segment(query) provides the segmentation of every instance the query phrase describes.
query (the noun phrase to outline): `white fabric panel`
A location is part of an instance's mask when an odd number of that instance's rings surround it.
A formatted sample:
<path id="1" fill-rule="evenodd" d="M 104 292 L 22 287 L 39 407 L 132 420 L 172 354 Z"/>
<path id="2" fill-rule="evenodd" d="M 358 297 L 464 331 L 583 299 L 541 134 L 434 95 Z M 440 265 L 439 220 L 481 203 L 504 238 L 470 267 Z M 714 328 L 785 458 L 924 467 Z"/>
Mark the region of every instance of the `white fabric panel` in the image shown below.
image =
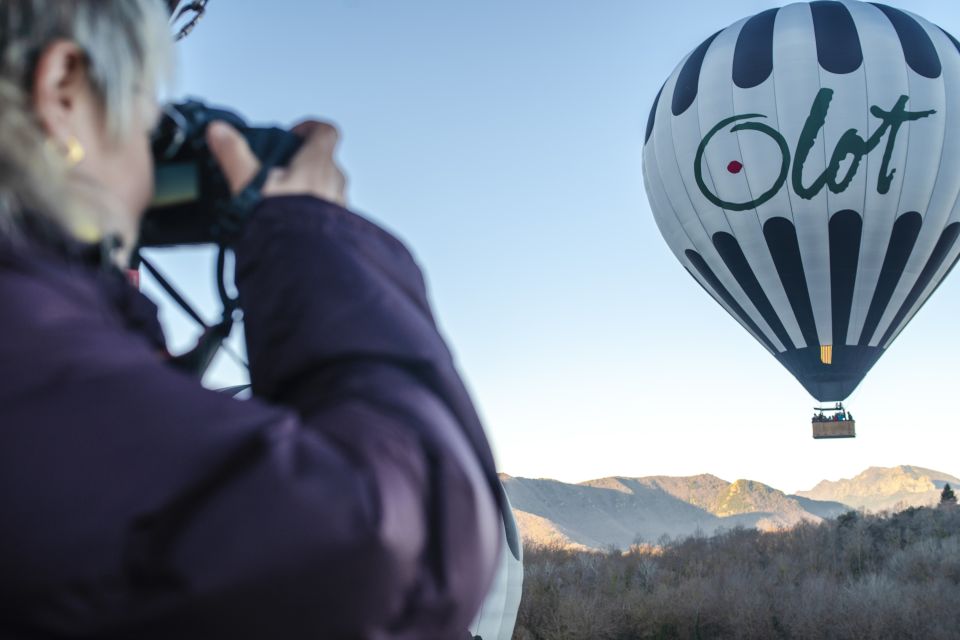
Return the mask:
<path id="1" fill-rule="evenodd" d="M 960 53 L 949 38 L 937 27 L 927 22 L 922 22 L 936 47 L 942 66 L 942 79 L 944 107 L 942 112 L 944 119 L 944 138 L 940 166 L 940 171 L 928 211 L 945 207 L 949 212 L 943 222 L 943 227 L 960 219 Z"/>
<path id="2" fill-rule="evenodd" d="M 667 204 L 658 206 L 657 221 L 670 230 L 670 235 L 665 237 L 676 255 L 681 256 L 686 248 L 692 248 L 700 253 L 712 249 L 712 245 L 702 223 L 691 205 L 677 167 L 677 159 L 673 144 L 671 101 L 681 63 L 668 80 L 662 92 L 653 131 L 647 145 L 650 158 L 656 160 L 649 165 L 647 178 L 651 178 L 652 184 L 661 187 L 653 193 Z M 682 242 L 683 236 L 689 246 L 674 246 L 672 238 Z M 668 212 L 672 212 L 676 219 L 671 222 Z"/>
<path id="3" fill-rule="evenodd" d="M 676 221 L 689 241 L 692 248 L 702 254 L 706 249 L 713 249 L 708 235 L 690 202 L 686 188 L 679 174 L 676 152 L 673 147 L 672 116 L 670 106 L 680 64 L 667 82 L 661 96 L 661 102 L 651 138 L 647 145 L 652 148 L 652 153 L 657 162 L 648 170 L 652 174 L 656 168 L 663 191 L 663 195 L 676 217 Z M 664 215 L 664 225 L 670 227 L 668 217 Z M 675 253 L 683 250 L 674 247 Z"/>
<path id="4" fill-rule="evenodd" d="M 686 249 L 697 250 L 685 232 L 679 221 L 662 184 L 653 141 L 653 137 L 657 135 L 655 131 L 645 149 L 643 168 L 645 186 L 648 196 L 652 202 L 655 220 L 660 231 L 674 255 L 695 279 L 727 313 L 766 348 L 762 341 L 750 327 L 745 324 L 727 303 L 716 294 L 712 286 L 704 280 L 685 254 Z M 668 110 L 665 117 L 670 115 Z"/>
<path id="5" fill-rule="evenodd" d="M 761 195 L 773 186 L 780 172 L 782 160 L 780 149 L 774 141 L 759 133 L 749 132 L 738 132 L 744 170 L 753 197 Z M 779 131 L 781 127 L 778 115 L 777 95 L 773 75 L 760 85 L 749 89 L 742 89 L 730 82 L 735 114 L 757 113 L 766 116 L 752 121 L 765 124 Z M 772 198 L 755 209 L 760 225 L 773 217 L 783 217 L 792 220 L 792 212 L 788 192 L 790 183 L 788 174 L 786 183 L 774 194 Z M 786 144 L 792 149 L 796 142 L 788 139 Z"/>
<path id="6" fill-rule="evenodd" d="M 907 153 L 904 165 L 890 165 L 897 168 L 895 183 L 898 178 L 903 182 L 897 214 L 918 210 L 924 217 L 924 226 L 926 226 L 926 210 L 937 179 L 944 137 L 945 96 L 942 77 L 931 79 L 920 76 L 907 68 L 908 90 L 904 92 L 909 98 L 905 109 L 912 111 L 922 111 L 934 109 L 937 113 L 917 121 L 904 124 L 897 139 L 898 145 L 902 142 Z M 933 37 L 932 29 L 937 29 L 918 16 L 913 16 L 925 29 Z M 892 103 L 885 106 L 881 103 L 882 108 L 889 109 Z M 905 66 L 905 61 L 901 61 L 901 65 Z"/>
<path id="7" fill-rule="evenodd" d="M 945 136 L 938 178 L 925 220 L 925 227 L 945 209 L 947 213 L 942 224 L 937 224 L 937 240 L 944 227 L 960 220 L 960 53 L 949 39 L 937 27 L 930 27 L 924 23 L 938 51 L 943 70 L 942 77 L 945 95 L 945 106 L 942 112 L 944 116 Z M 901 322 L 889 340 L 881 346 L 885 348 L 891 344 L 933 292 L 944 277 L 960 252 L 960 243 L 949 253 L 911 310 Z M 924 239 L 922 232 L 917 245 Z M 889 323 L 883 322 L 884 332 Z"/>
<path id="8" fill-rule="evenodd" d="M 672 116 L 669 107 L 678 72 L 683 65 L 682 61 L 667 83 L 661 98 L 667 111 L 655 123 L 653 136 L 648 144 L 653 144 L 663 188 L 677 219 L 695 250 L 700 254 L 717 277 L 738 303 L 780 352 L 784 347 L 734 279 L 714 248 L 711 237 L 713 232 L 722 230 L 730 232 L 722 211 L 715 207 L 702 218 L 693 204 L 692 187 L 700 201 L 707 202 L 697 186 L 693 174 L 691 161 L 686 172 L 689 182 L 685 179 L 679 158 L 695 157 L 696 147 L 699 143 L 699 126 L 696 113 L 696 101 L 685 113 L 678 117 Z M 692 140 L 693 152 L 689 151 Z"/>
<path id="9" fill-rule="evenodd" d="M 516 522 L 513 520 L 513 528 L 517 535 L 517 545 L 520 555 L 519 560 L 510 556 L 507 560 L 506 581 L 504 594 L 505 600 L 503 619 L 498 637 L 503 640 L 512 640 L 514 629 L 521 600 L 524 574 L 523 561 L 523 550 Z M 513 519 L 513 512 L 507 501 L 509 517 Z"/>
<path id="10" fill-rule="evenodd" d="M 885 349 L 891 345 L 933 293 L 950 271 L 954 263 L 960 255 L 960 243 L 948 253 L 946 258 L 916 303 L 887 342 L 881 345 Z"/>
<path id="11" fill-rule="evenodd" d="M 702 167 L 704 181 L 719 198 L 728 202 L 748 202 L 755 198 L 747 179 L 753 170 L 758 170 L 774 161 L 779 169 L 780 162 L 778 146 L 764 135 L 754 132 L 739 132 L 727 135 L 732 123 L 715 135 L 705 149 Z M 702 218 L 714 211 L 723 211 L 730 230 L 737 240 L 753 272 L 794 344 L 804 345 L 803 337 L 765 241 L 756 211 L 752 209 L 743 211 L 725 211 L 705 199 L 695 204 Z M 713 42 L 705 58 L 701 73 L 700 91 L 695 105 L 698 113 L 701 138 L 722 120 L 741 113 L 734 108 L 731 77 L 734 50 L 744 19 L 719 34 Z M 742 151 L 752 146 L 761 147 L 766 152 L 762 161 L 746 164 Z M 733 159 L 742 162 L 745 168 L 738 173 L 730 173 L 726 168 Z M 775 174 L 766 184 L 771 185 L 776 179 Z"/>
<path id="12" fill-rule="evenodd" d="M 656 164 L 656 155 L 651 144 L 644 153 L 643 170 L 643 176 L 646 192 L 651 203 L 651 210 L 658 228 L 675 257 L 682 261 L 685 250 L 693 247 L 680 224 L 664 191 Z"/>
<path id="13" fill-rule="evenodd" d="M 710 130 L 722 120 L 734 115 L 732 97 L 730 92 L 733 52 L 743 20 L 736 25 L 721 32 L 714 40 L 703 62 L 700 77 L 700 90 L 691 112 L 696 112 L 697 121 L 696 136 L 697 146 Z M 739 145 L 735 135 L 724 134 L 732 125 L 715 135 L 707 147 L 701 167 L 703 179 L 713 193 L 723 200 L 731 202 L 746 202 L 752 199 L 746 176 L 749 167 L 737 174 L 731 174 L 725 169 L 731 160 L 742 161 Z M 723 215 L 726 229 L 719 226 L 717 230 L 733 231 L 732 221 L 751 212 L 725 211 L 704 197 L 694 181 L 693 187 L 703 199 L 695 201 L 698 211 L 702 211 L 704 216 Z M 693 163 L 697 147 L 693 145 L 688 156 L 690 160 L 690 180 L 693 180 Z"/>
<path id="14" fill-rule="evenodd" d="M 774 185 L 780 173 L 782 161 L 781 152 L 776 142 L 756 132 L 738 132 L 741 161 L 745 167 L 742 174 L 746 176 L 752 198 L 764 193 Z M 766 116 L 752 121 L 765 124 L 776 130 L 780 130 L 774 80 L 772 76 L 758 86 L 748 89 L 742 89 L 730 82 L 733 102 L 733 112 L 737 114 L 757 113 Z M 787 181 L 769 200 L 753 210 L 757 218 L 758 230 L 762 237 L 763 224 L 772 217 L 782 217 L 792 220 L 792 211 L 788 193 L 789 175 Z M 771 296 L 771 302 L 797 346 L 806 345 L 791 306 L 781 309 L 782 302 Z M 771 265 L 764 269 L 777 279 L 777 290 L 784 296 L 775 265 Z M 765 282 L 761 280 L 765 290 L 770 290 Z"/>
<path id="15" fill-rule="evenodd" d="M 809 5 L 797 3 L 780 8 L 774 28 L 773 75 L 781 133 L 794 152 L 813 100 L 820 88 L 819 68 L 813 24 Z M 785 190 L 788 195 L 797 234 L 818 335 L 821 343 L 830 345 L 832 337 L 829 248 L 826 233 L 828 217 L 826 193 L 822 191 L 808 201 L 794 193 L 789 176 Z M 808 184 L 822 174 L 826 165 L 824 140 L 819 135 L 804 165 L 804 184 Z"/>
<path id="16" fill-rule="evenodd" d="M 901 133 L 908 141 L 906 165 L 902 169 L 903 188 L 900 203 L 900 212 L 919 211 L 923 217 L 923 224 L 916 243 L 888 306 L 880 321 L 870 344 L 876 346 L 916 282 L 944 228 L 956 197 L 957 177 L 957 145 L 960 141 L 959 123 L 951 118 L 952 127 L 947 127 L 948 111 L 943 76 L 931 80 L 909 71 L 908 78 L 910 89 L 907 109 L 913 111 L 937 110 L 935 114 L 923 119 L 905 124 Z M 938 29 L 918 16 L 914 16 L 935 43 L 941 38 L 956 51 Z M 944 157 L 945 134 L 950 136 L 946 143 L 953 145 Z M 938 46 L 938 54 L 943 65 L 944 49 Z"/>
<path id="17" fill-rule="evenodd" d="M 767 350 L 767 346 L 756 333 L 747 325 L 741 319 L 725 301 L 718 296 L 711 285 L 705 281 L 684 253 L 688 249 L 697 250 L 683 229 L 666 193 L 662 183 L 653 140 L 657 133 L 655 128 L 650 140 L 647 144 L 644 153 L 643 171 L 646 191 L 650 200 L 657 225 L 668 245 L 681 264 L 685 266 L 694 279 L 703 287 L 719 305 Z M 668 105 L 663 117 L 671 117 Z M 661 95 L 661 106 L 665 100 Z"/>
<path id="18" fill-rule="evenodd" d="M 867 157 L 865 167 L 869 179 L 863 211 L 863 228 L 860 253 L 847 341 L 849 345 L 858 343 L 880 273 L 894 222 L 899 213 L 899 203 L 907 150 L 907 130 L 899 134 L 889 165 L 898 169 L 888 194 L 877 193 L 877 182 L 885 141 Z M 863 67 L 866 79 L 867 103 L 889 111 L 902 94 L 909 94 L 907 68 L 897 34 L 887 17 L 877 8 L 866 3 L 848 2 L 846 5 L 854 19 L 859 34 L 864 57 Z M 872 135 L 882 123 L 871 115 L 868 119 L 867 136 Z"/>
<path id="19" fill-rule="evenodd" d="M 932 280 L 911 310 L 893 333 L 888 341 L 880 345 L 885 349 L 889 347 L 906 327 L 920 309 L 934 292 L 939 285 L 949 272 L 953 264 L 960 255 L 960 244 L 952 249 Z"/>
<path id="20" fill-rule="evenodd" d="M 682 115 L 670 117 L 669 122 L 672 129 L 673 146 L 678 163 L 678 174 L 693 208 L 707 233 L 711 237 L 718 232 L 732 232 L 724 211 L 709 201 L 703 194 L 697 184 L 694 172 L 694 159 L 701 140 L 706 131 L 701 129 L 698 112 L 700 103 L 704 98 L 705 84 L 714 81 L 706 76 L 707 71 L 705 67 L 700 75 L 700 90 L 692 105 Z M 708 179 L 708 174 L 704 171 L 704 178 Z M 724 81 L 729 82 L 729 73 Z M 711 57 L 708 50 L 707 59 Z"/>
<path id="21" fill-rule="evenodd" d="M 675 256 L 694 278 L 714 299 L 718 304 L 765 348 L 767 348 L 760 338 L 750 327 L 743 323 L 739 316 L 715 292 L 712 286 L 704 280 L 685 254 L 686 249 L 696 249 L 681 225 L 665 191 L 661 179 L 653 139 L 657 134 L 655 129 L 644 151 L 643 173 L 646 191 L 651 202 L 655 220 L 661 233 Z M 664 117 L 670 117 L 668 104 Z M 661 95 L 661 106 L 665 101 Z"/>
<path id="22" fill-rule="evenodd" d="M 849 129 L 856 129 L 861 138 L 868 139 L 870 129 L 870 106 L 867 94 L 867 80 L 863 62 L 857 70 L 844 74 L 834 74 L 818 66 L 820 87 L 834 90 L 824 125 L 818 136 L 824 140 L 825 163 L 829 164 L 841 138 Z M 839 193 L 834 193 L 825 187 L 827 216 L 823 223 L 822 240 L 827 251 L 827 267 L 829 271 L 829 219 L 839 211 L 852 210 L 864 217 L 866 192 L 871 186 L 871 158 L 877 154 L 869 154 L 860 160 L 860 164 L 848 187 Z M 832 321 L 832 301 L 831 297 L 831 330 L 818 332 L 822 344 L 834 343 Z M 837 176 L 838 181 L 844 177 L 852 162 L 852 157 L 848 156 L 841 164 L 841 169 Z M 846 342 L 850 343 L 849 323 Z M 844 3 L 849 10 L 849 3 Z"/>
<path id="23" fill-rule="evenodd" d="M 834 74 L 820 67 L 820 87 L 833 89 L 834 93 L 826 121 L 821 133 L 824 137 L 827 162 L 829 162 L 840 138 L 848 129 L 855 128 L 863 139 L 868 137 L 870 115 L 867 91 L 867 81 L 863 63 L 860 68 L 847 74 Z M 829 217 L 839 211 L 849 209 L 863 215 L 865 190 L 870 188 L 871 178 L 870 154 L 863 159 L 853 179 L 847 189 L 838 194 L 826 190 Z M 843 164 L 839 176 L 843 176 L 850 163 L 849 156 Z M 844 2 L 849 10 L 852 3 Z"/>
<path id="24" fill-rule="evenodd" d="M 513 633 L 521 598 L 523 574 L 522 559 L 522 547 L 509 501 L 504 494 L 507 506 L 503 517 L 511 519 L 512 527 L 507 527 L 501 522 L 500 528 L 505 540 L 509 530 L 515 535 L 513 541 L 520 552 L 520 558 L 515 558 L 504 543 L 495 577 L 479 612 L 469 628 L 470 633 L 486 640 L 511 640 Z"/>
<path id="25" fill-rule="evenodd" d="M 671 117 L 669 97 L 665 95 L 667 87 L 665 86 L 660 98 L 655 117 L 655 125 L 650 138 L 644 148 L 642 166 L 645 189 L 651 204 L 651 208 L 656 224 L 670 249 L 681 263 L 685 263 L 685 250 L 694 249 L 694 245 L 684 230 L 667 194 L 660 175 L 660 166 L 654 141 L 659 136 L 664 135 L 662 128 L 656 126 L 660 119 Z"/>
<path id="26" fill-rule="evenodd" d="M 835 74 L 819 68 L 821 88 L 828 88 L 834 91 L 825 123 L 820 133 L 825 143 L 826 162 L 830 162 L 841 137 L 848 129 L 856 129 L 861 138 L 867 139 L 870 119 L 864 64 L 858 70 L 845 74 Z M 861 160 L 859 167 L 848 187 L 839 193 L 834 193 L 825 187 L 828 217 L 842 210 L 854 210 L 863 216 L 865 191 L 876 186 L 872 173 L 879 167 L 879 159 L 869 162 L 879 156 L 876 150 Z M 851 156 L 847 156 L 837 177 L 842 179 L 851 163 Z M 826 227 L 823 233 L 829 233 Z"/>
<path id="27" fill-rule="evenodd" d="M 513 559 L 508 549 L 504 547 L 501 552 L 500 562 L 488 592 L 475 619 L 468 628 L 472 636 L 479 636 L 485 640 L 489 638 L 499 640 L 509 640 L 510 636 L 501 636 L 500 631 L 503 625 L 509 568 L 507 562 L 508 558 Z"/>

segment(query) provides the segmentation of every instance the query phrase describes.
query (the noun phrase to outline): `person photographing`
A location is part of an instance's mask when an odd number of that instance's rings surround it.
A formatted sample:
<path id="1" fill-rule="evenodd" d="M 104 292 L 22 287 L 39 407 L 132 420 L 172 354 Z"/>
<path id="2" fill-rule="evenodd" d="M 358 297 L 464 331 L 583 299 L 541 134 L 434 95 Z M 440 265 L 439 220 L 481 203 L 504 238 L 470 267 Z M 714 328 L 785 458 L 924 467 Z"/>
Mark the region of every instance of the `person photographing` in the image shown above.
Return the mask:
<path id="1" fill-rule="evenodd" d="M 158 0 L 0 0 L 0 638 L 356 638 L 397 639 L 462 638 L 489 584 L 499 551 L 497 478 L 483 429 L 431 313 L 421 272 L 402 242 L 346 208 L 345 179 L 334 159 L 338 131 L 328 124 L 309 120 L 292 129 L 304 142 L 290 165 L 268 171 L 258 203 L 235 242 L 237 287 L 244 316 L 254 398 L 241 402 L 209 390 L 170 364 L 154 306 L 125 280 L 121 269 L 136 245 L 140 220 L 154 190 L 150 135 L 159 115 L 157 88 L 168 73 L 172 51 L 165 4 Z M 223 122 L 209 125 L 206 139 L 233 193 L 241 193 L 261 168 L 241 134 Z"/>

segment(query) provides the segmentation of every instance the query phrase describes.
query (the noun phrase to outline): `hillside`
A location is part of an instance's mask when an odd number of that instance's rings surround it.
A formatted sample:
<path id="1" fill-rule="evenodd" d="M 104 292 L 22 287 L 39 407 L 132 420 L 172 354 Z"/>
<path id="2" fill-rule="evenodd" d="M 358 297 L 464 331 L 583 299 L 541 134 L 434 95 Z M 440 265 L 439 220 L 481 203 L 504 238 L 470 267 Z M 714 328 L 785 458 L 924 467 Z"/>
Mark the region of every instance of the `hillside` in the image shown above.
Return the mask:
<path id="1" fill-rule="evenodd" d="M 801 522 L 819 522 L 825 517 L 832 517 L 846 510 L 843 505 L 791 496 L 756 481 L 741 480 L 731 483 L 711 475 L 684 477 L 655 476 L 638 478 L 610 477 L 574 484 L 545 479 L 516 478 L 502 475 L 501 479 L 513 506 L 525 541 L 540 544 L 559 544 L 599 549 L 613 546 L 624 548 L 637 541 L 655 542 L 664 536 L 677 537 L 697 533 L 711 534 L 722 528 L 743 527 L 774 530 L 792 527 Z"/>
<path id="2" fill-rule="evenodd" d="M 855 509 L 864 509 L 874 512 L 886 510 L 897 510 L 910 506 L 929 506 L 937 503 L 944 484 L 949 483 L 954 486 L 960 486 L 960 479 L 941 472 L 914 466 L 904 465 L 890 468 L 872 467 L 852 478 L 835 481 L 822 481 L 809 491 L 798 492 L 799 496 L 820 501 L 836 501 Z"/>

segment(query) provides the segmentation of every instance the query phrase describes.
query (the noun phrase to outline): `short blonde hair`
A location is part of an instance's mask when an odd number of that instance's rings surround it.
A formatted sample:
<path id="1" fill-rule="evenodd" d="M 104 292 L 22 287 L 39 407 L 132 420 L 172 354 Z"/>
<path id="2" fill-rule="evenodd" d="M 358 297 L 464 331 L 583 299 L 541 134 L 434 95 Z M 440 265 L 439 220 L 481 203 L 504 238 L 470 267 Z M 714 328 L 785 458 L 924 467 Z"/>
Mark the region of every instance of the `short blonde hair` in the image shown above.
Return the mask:
<path id="1" fill-rule="evenodd" d="M 121 137 L 130 132 L 137 94 L 142 91 L 157 91 L 171 76 L 173 64 L 173 38 L 169 30 L 167 6 L 163 0 L 0 0 L 0 233 L 15 231 L 17 216 L 26 210 L 55 214 L 63 212 L 61 170 L 45 149 L 45 137 L 30 107 L 33 75 L 40 55 L 54 40 L 65 39 L 74 42 L 84 51 L 93 88 L 105 107 L 108 130 L 112 136 Z"/>

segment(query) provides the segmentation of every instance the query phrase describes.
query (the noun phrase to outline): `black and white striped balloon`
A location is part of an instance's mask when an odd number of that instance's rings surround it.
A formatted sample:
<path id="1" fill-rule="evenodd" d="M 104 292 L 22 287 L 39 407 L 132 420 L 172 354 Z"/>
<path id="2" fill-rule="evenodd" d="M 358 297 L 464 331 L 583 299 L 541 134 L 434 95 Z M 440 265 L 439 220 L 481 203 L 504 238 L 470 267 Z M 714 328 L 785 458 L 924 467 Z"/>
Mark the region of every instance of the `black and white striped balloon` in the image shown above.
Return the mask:
<path id="1" fill-rule="evenodd" d="M 645 187 L 661 234 L 690 274 L 820 401 L 836 401 L 848 396 L 952 268 L 960 252 L 960 43 L 942 29 L 915 15 L 883 5 L 841 0 L 790 4 L 742 20 L 704 40 L 671 74 L 654 102 L 647 126 L 643 161 Z"/>

